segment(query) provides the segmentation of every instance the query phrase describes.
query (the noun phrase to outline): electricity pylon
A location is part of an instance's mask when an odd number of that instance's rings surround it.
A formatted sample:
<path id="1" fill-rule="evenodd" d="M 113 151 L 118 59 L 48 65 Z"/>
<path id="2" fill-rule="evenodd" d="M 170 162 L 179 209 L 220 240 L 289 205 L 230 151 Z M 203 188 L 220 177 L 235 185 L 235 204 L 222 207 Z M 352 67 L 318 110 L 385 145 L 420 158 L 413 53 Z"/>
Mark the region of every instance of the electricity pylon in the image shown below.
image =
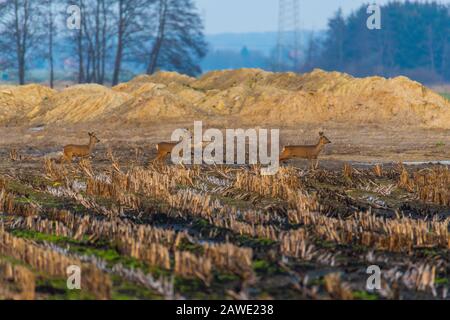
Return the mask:
<path id="1" fill-rule="evenodd" d="M 300 52 L 300 0 L 279 0 L 278 34 L 276 54 L 276 67 L 277 71 L 282 71 L 288 69 L 294 69 L 298 67 Z"/>

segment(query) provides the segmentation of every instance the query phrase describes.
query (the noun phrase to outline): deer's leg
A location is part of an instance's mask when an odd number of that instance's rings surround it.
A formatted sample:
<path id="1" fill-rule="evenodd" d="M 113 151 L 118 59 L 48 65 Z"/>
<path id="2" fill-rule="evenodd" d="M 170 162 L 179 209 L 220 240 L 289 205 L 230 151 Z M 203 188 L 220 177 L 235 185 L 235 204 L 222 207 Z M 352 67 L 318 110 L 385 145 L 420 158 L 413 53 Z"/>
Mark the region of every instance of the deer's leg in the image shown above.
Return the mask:
<path id="1" fill-rule="evenodd" d="M 315 170 L 314 163 L 314 159 L 313 158 L 309 158 L 310 164 L 311 171 L 312 169 L 314 171 Z"/>
<path id="2" fill-rule="evenodd" d="M 282 150 L 281 154 L 279 156 L 279 163 L 282 163 L 287 160 L 286 157 L 285 153 L 284 151 L 286 150 Z"/>
<path id="3" fill-rule="evenodd" d="M 161 162 L 161 161 L 163 154 L 158 152 L 157 156 L 156 157 L 153 161 L 153 163 L 157 162 Z"/>
<path id="4" fill-rule="evenodd" d="M 64 153 L 62 158 L 62 162 L 65 163 L 66 163 L 67 160 L 70 164 L 72 161 L 72 156 L 73 155 Z"/>
<path id="5" fill-rule="evenodd" d="M 164 161 L 165 160 L 170 156 L 171 152 L 168 152 L 164 155 L 163 159 L 164 157 Z"/>
<path id="6" fill-rule="evenodd" d="M 279 162 L 282 163 L 288 160 L 290 158 L 286 155 L 285 155 L 282 153 L 279 158 Z"/>
<path id="7" fill-rule="evenodd" d="M 318 169 L 319 165 L 319 160 L 317 157 L 315 160 L 315 169 Z"/>
<path id="8" fill-rule="evenodd" d="M 171 152 L 164 152 L 166 153 L 160 152 L 157 156 L 154 161 L 155 162 L 163 163 L 166 158 L 170 153 Z"/>

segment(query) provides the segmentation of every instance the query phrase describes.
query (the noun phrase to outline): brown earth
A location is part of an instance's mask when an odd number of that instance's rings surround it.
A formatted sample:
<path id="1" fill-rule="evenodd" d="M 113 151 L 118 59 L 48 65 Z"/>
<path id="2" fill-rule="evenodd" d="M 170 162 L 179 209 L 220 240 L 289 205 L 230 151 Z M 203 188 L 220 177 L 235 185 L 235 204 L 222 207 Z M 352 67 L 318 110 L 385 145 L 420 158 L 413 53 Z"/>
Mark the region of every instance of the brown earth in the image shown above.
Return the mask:
<path id="1" fill-rule="evenodd" d="M 20 86 L 4 85 L 0 85 L 0 125 L 3 123 L 13 123 L 17 124 L 26 123 L 31 119 L 33 114 L 31 112 L 46 101 L 55 94 L 55 91 L 47 87 L 36 84 L 29 84 L 31 85 Z"/>
<path id="2" fill-rule="evenodd" d="M 331 168 L 342 166 L 342 162 L 363 163 L 373 163 L 384 162 L 389 163 L 415 161 L 435 161 L 450 160 L 450 130 L 407 127 L 371 125 L 355 125 L 351 126 L 340 124 L 305 124 L 297 126 L 280 127 L 280 146 L 288 145 L 307 144 L 317 143 L 318 138 L 318 132 L 323 130 L 332 143 L 326 147 L 320 158 L 325 166 Z M 15 149 L 22 154 L 36 156 L 43 159 L 48 154 L 61 151 L 66 144 L 86 144 L 88 140 L 88 131 L 95 131 L 101 142 L 97 147 L 100 153 L 106 154 L 107 150 L 120 148 L 132 152 L 137 148 L 146 153 L 149 160 L 153 159 L 156 155 L 156 143 L 163 141 L 170 141 L 171 133 L 177 128 L 191 128 L 194 122 L 184 121 L 182 122 L 167 122 L 163 123 L 130 127 L 114 127 L 98 125 L 88 126 L 82 124 L 69 126 L 50 126 L 42 128 L 38 131 L 22 127 L 0 127 L 0 154 L 7 157 L 10 150 Z M 204 122 L 204 130 L 211 127 L 220 128 L 237 128 L 236 124 L 231 121 L 221 122 L 217 121 L 213 122 Z M 294 165 L 307 166 L 307 162 L 302 160 L 291 160 Z"/>

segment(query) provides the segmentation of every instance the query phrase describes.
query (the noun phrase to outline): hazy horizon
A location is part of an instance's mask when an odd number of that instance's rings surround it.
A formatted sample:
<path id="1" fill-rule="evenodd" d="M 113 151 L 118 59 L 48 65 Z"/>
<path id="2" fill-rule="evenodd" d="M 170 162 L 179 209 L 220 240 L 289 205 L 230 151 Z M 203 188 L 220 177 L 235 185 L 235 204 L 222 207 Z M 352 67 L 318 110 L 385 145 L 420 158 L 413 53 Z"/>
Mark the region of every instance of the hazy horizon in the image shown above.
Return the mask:
<path id="1" fill-rule="evenodd" d="M 194 0 L 197 4 L 199 10 L 205 22 L 205 34 L 212 35 L 227 33 L 248 33 L 273 32 L 278 30 L 278 0 L 229 0 L 225 1 L 213 0 Z M 300 0 L 300 13 L 301 29 L 308 30 L 322 30 L 326 28 L 328 19 L 341 7 L 345 15 L 349 14 L 360 6 L 365 3 L 376 3 L 383 5 L 393 0 L 386 0 L 368 1 L 360 0 L 328 0 L 310 1 Z M 450 3 L 450 0 L 440 0 L 439 3 Z M 426 0 L 416 1 L 419 2 L 426 2 Z"/>

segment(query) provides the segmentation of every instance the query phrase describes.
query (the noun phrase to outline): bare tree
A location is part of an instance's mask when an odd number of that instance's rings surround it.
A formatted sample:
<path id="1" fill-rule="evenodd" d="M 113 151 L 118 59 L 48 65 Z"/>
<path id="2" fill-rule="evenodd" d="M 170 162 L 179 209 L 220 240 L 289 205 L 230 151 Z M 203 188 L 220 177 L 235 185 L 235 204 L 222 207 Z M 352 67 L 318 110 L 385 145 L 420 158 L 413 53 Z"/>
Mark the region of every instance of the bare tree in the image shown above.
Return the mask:
<path id="1" fill-rule="evenodd" d="M 40 13 L 40 7 L 38 2 L 30 0 L 9 0 L 0 2 L 0 47 L 3 57 L 9 66 L 13 66 L 17 69 L 19 82 L 21 84 L 25 84 L 28 58 L 32 53 L 35 47 L 36 49 L 43 31 L 39 28 L 42 16 Z M 10 50 L 12 46 L 14 49 Z"/>
<path id="2" fill-rule="evenodd" d="M 78 76 L 78 82 L 82 84 L 85 80 L 84 62 L 83 43 L 83 27 L 80 23 L 80 27 L 76 35 L 77 40 L 78 64 L 79 73 Z M 79 0 L 79 5 L 81 17 L 81 20 L 83 16 L 84 2 L 83 0 Z"/>
<path id="3" fill-rule="evenodd" d="M 95 82 L 101 84 L 105 83 L 106 75 L 106 66 L 108 57 L 107 52 L 110 47 L 109 44 L 112 34 L 109 23 L 111 12 L 110 4 L 112 0 L 78 0 L 77 5 L 79 6 L 81 15 L 81 24 L 79 30 L 70 31 L 70 36 L 75 39 L 78 62 L 78 83 L 91 82 Z"/>
<path id="4" fill-rule="evenodd" d="M 192 0 L 158 0 L 157 5 L 157 17 L 158 25 L 156 34 L 151 38 L 153 39 L 147 66 L 147 74 L 153 74 L 159 66 L 170 70 L 174 70 L 193 75 L 200 73 L 201 71 L 197 61 L 206 54 L 206 45 L 203 33 L 203 24 Z"/>
<path id="5" fill-rule="evenodd" d="M 155 1 L 156 0 L 136 0 L 132 1 L 122 0 L 116 0 L 116 9 L 117 32 L 115 38 L 116 48 L 115 53 L 114 68 L 112 80 L 112 84 L 115 85 L 119 83 L 122 65 L 125 53 L 131 49 L 131 47 L 136 46 L 136 41 L 140 42 L 142 40 L 142 33 L 148 25 L 149 18 L 151 14 L 150 10 Z"/>
<path id="6" fill-rule="evenodd" d="M 105 83 L 105 72 L 107 53 L 107 43 L 110 36 L 108 29 L 109 5 L 105 4 L 109 0 L 96 0 L 94 1 L 89 1 L 85 6 L 84 15 L 82 19 L 82 26 L 87 44 L 87 50 L 86 79 L 87 82 L 95 82 L 101 84 Z"/>
<path id="7" fill-rule="evenodd" d="M 165 40 L 167 23 L 168 11 L 168 4 L 169 0 L 159 0 L 158 9 L 158 30 L 155 38 L 150 56 L 150 60 L 147 69 L 147 73 L 150 74 L 154 73 L 156 68 L 160 51 L 161 51 L 162 45 Z"/>
<path id="8" fill-rule="evenodd" d="M 46 55 L 49 65 L 49 83 L 51 88 L 55 87 L 54 86 L 54 41 L 56 32 L 55 13 L 55 0 L 45 0 L 44 6 L 46 6 L 47 18 L 45 22 L 45 29 L 46 29 L 48 45 Z"/>

